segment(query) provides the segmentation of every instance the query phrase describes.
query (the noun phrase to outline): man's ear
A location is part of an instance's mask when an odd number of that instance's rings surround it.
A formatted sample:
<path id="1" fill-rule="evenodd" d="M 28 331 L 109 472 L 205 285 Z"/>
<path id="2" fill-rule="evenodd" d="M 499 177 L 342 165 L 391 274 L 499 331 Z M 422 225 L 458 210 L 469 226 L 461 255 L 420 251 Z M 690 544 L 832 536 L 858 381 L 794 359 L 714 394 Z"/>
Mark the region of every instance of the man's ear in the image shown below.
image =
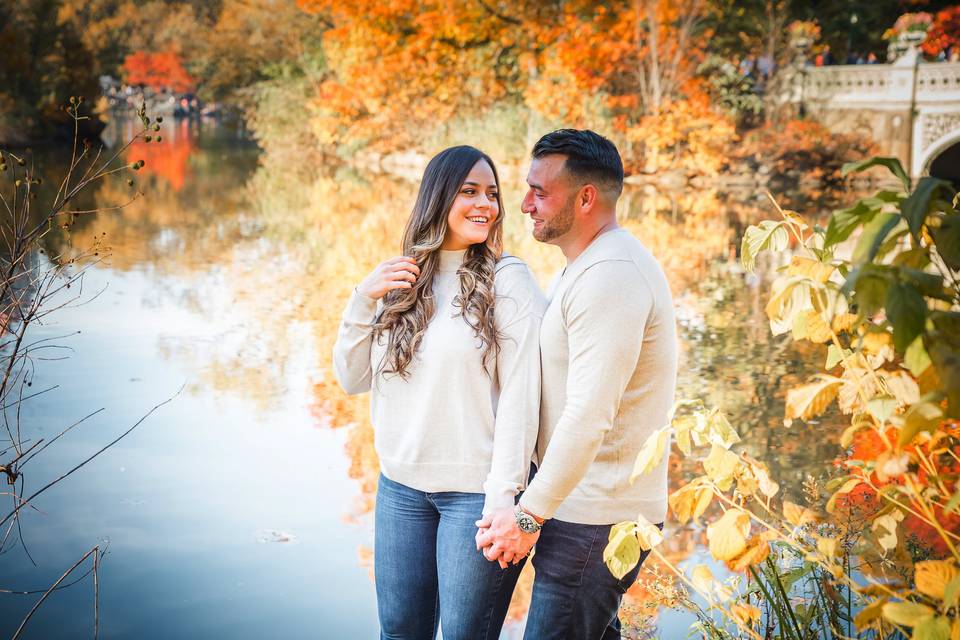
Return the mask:
<path id="1" fill-rule="evenodd" d="M 580 210 L 589 213 L 595 208 L 598 203 L 600 195 L 599 191 L 595 185 L 589 183 L 580 188 L 576 201 Z"/>

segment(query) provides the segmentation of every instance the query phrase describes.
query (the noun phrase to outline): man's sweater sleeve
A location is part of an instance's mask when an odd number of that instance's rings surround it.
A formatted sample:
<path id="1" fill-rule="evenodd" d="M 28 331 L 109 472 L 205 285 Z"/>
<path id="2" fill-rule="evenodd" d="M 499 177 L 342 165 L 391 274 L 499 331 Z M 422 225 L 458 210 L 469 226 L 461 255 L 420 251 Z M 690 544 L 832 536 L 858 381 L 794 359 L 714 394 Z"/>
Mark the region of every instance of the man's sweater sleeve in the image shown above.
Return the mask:
<path id="1" fill-rule="evenodd" d="M 343 389 L 350 395 L 370 391 L 372 377 L 371 358 L 372 332 L 378 304 L 377 300 L 367 297 L 354 290 L 343 314 L 333 352 L 334 375 Z"/>
<path id="2" fill-rule="evenodd" d="M 636 368 L 643 341 L 645 328 L 653 306 L 652 291 L 636 265 L 627 260 L 610 260 L 597 263 L 579 274 L 563 294 L 561 309 L 567 333 L 569 353 L 565 405 L 534 479 L 521 498 L 520 504 L 527 511 L 541 517 L 551 518 L 561 504 L 587 473 L 599 450 L 605 435 L 613 426 L 622 396 Z"/>
<path id="3" fill-rule="evenodd" d="M 500 390 L 495 423 L 491 468 L 483 487 L 485 496 L 484 515 L 497 507 L 513 507 L 516 494 L 526 485 L 539 426 L 540 394 L 540 365 L 539 330 L 545 305 L 544 297 L 527 265 L 518 262 L 501 267 L 496 274 L 495 320 L 500 348 L 496 364 Z"/>

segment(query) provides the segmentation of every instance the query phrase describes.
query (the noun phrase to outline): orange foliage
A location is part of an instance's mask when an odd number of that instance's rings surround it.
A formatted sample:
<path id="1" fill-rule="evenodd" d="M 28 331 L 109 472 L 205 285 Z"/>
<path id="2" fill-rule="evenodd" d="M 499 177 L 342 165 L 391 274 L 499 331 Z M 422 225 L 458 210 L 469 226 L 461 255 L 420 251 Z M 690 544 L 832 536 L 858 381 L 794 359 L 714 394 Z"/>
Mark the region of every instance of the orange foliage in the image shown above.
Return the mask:
<path id="1" fill-rule="evenodd" d="M 144 160 L 145 164 L 141 172 L 145 175 L 156 175 L 167 181 L 175 192 L 179 192 L 183 186 L 189 171 L 189 158 L 194 149 L 190 136 L 186 133 L 187 121 L 181 121 L 177 124 L 181 131 L 164 139 L 161 143 L 152 142 L 148 143 L 138 140 L 131 144 L 129 150 L 129 157 L 135 160 Z"/>
<path id="2" fill-rule="evenodd" d="M 523 106 L 546 120 L 548 126 L 592 127 L 629 144 L 625 156 L 643 155 L 652 141 L 670 151 L 715 154 L 716 143 L 729 143 L 733 127 L 723 116 L 711 113 L 702 85 L 693 77 L 709 34 L 692 35 L 705 10 L 702 0 L 623 0 L 602 4 L 580 1 L 551 4 L 531 1 L 505 3 L 452 0 L 336 3 L 332 0 L 297 0 L 302 10 L 324 14 L 335 26 L 324 34 L 323 44 L 330 71 L 317 88 L 310 124 L 321 143 L 347 150 L 368 146 L 379 152 L 416 147 L 431 130 L 456 118 L 479 117 L 495 104 Z M 710 171 L 719 159 L 703 163 L 687 158 L 683 168 Z M 664 120 L 645 118 L 663 113 Z M 690 120 L 691 126 L 680 126 L 681 120 Z M 668 140 L 648 135 L 654 131 Z M 678 142 L 688 134 L 691 142 Z"/>
<path id="3" fill-rule="evenodd" d="M 937 558 L 947 557 L 949 551 L 943 539 L 934 528 L 915 515 L 906 514 L 901 524 L 907 542 L 917 549 Z M 890 449 L 878 432 L 872 429 L 863 429 L 854 435 L 850 453 L 844 461 L 876 462 L 889 454 Z M 860 484 L 846 496 L 838 499 L 838 505 L 859 515 L 870 516 L 883 505 L 875 490 L 867 484 Z M 948 451 L 934 451 L 928 442 L 907 447 L 911 450 L 915 448 L 926 457 L 939 457 L 939 477 L 935 480 L 945 483 L 951 492 L 957 490 L 957 477 L 960 472 L 960 466 Z M 947 531 L 960 532 L 960 514 L 944 512 L 942 507 L 934 505 L 934 514 L 938 523 Z M 875 471 L 870 478 L 873 485 L 880 488 L 891 482 L 902 482 L 902 477 L 891 480 L 882 479 Z M 917 471 L 918 480 L 923 487 L 934 480 L 921 466 Z M 960 433 L 960 423 L 952 421 L 943 424 L 943 430 L 954 435 Z M 885 435 L 889 441 L 896 442 L 900 430 L 890 427 Z M 960 446 L 954 445 L 953 450 L 954 455 L 960 455 Z"/>
<path id="4" fill-rule="evenodd" d="M 926 34 L 926 38 L 921 45 L 923 52 L 931 56 L 936 56 L 948 48 L 960 49 L 960 5 L 941 10 L 936 14 L 932 23 Z"/>
<path id="5" fill-rule="evenodd" d="M 194 92 L 196 85 L 196 80 L 187 73 L 178 54 L 169 50 L 155 53 L 145 52 L 136 52 L 127 56 L 123 64 L 123 73 L 127 83 L 133 85 L 143 85 L 158 91 L 165 88 L 176 93 L 185 93 Z"/>

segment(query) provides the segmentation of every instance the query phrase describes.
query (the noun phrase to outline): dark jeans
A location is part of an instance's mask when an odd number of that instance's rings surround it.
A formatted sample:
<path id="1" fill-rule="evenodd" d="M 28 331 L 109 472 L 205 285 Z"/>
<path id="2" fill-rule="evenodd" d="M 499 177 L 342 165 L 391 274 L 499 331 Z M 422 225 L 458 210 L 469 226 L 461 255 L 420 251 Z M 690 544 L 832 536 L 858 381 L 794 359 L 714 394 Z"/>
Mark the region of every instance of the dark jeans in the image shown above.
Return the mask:
<path id="1" fill-rule="evenodd" d="M 524 637 L 531 640 L 617 640 L 621 638 L 619 620 L 617 616 L 622 596 L 634 581 L 648 552 L 643 553 L 637 566 L 620 580 L 615 579 L 603 561 L 603 551 L 608 541 L 611 525 L 585 525 L 549 519 L 544 525 L 532 559 L 535 572 L 535 582 Z"/>
<path id="2" fill-rule="evenodd" d="M 425 493 L 390 480 L 381 474 L 376 498 L 374 563 L 378 610 L 382 640 L 433 640 L 440 624 L 444 640 L 496 640 L 499 635 L 522 564 L 503 569 L 495 562 L 488 561 L 476 547 L 476 521 L 480 519 L 484 501 L 484 494 L 452 492 Z"/>

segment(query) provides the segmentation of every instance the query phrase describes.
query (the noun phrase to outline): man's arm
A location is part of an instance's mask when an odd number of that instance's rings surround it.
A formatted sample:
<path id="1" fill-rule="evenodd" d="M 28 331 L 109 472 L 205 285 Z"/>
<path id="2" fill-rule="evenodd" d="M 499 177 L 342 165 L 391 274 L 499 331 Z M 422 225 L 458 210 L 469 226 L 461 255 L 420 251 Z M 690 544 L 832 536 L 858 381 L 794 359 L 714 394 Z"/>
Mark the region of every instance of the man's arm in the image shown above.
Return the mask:
<path id="1" fill-rule="evenodd" d="M 579 275 L 564 294 L 562 311 L 568 334 L 569 359 L 565 406 L 534 479 L 521 498 L 520 505 L 529 514 L 550 519 L 561 504 L 583 478 L 596 457 L 606 433 L 612 428 L 625 388 L 634 374 L 642 345 L 646 324 L 653 307 L 652 291 L 636 265 L 628 261 L 605 261 L 592 266 Z"/>
<path id="2" fill-rule="evenodd" d="M 525 486 L 530 470 L 530 461 L 535 447 L 539 422 L 540 396 L 540 363 L 539 330 L 545 305 L 544 297 L 526 264 L 517 262 L 498 267 L 495 283 L 496 292 L 495 319 L 500 349 L 496 362 L 500 393 L 495 422 L 491 468 L 483 487 L 486 495 L 483 515 L 490 513 L 495 509 L 506 507 L 513 508 L 516 494 Z"/>

